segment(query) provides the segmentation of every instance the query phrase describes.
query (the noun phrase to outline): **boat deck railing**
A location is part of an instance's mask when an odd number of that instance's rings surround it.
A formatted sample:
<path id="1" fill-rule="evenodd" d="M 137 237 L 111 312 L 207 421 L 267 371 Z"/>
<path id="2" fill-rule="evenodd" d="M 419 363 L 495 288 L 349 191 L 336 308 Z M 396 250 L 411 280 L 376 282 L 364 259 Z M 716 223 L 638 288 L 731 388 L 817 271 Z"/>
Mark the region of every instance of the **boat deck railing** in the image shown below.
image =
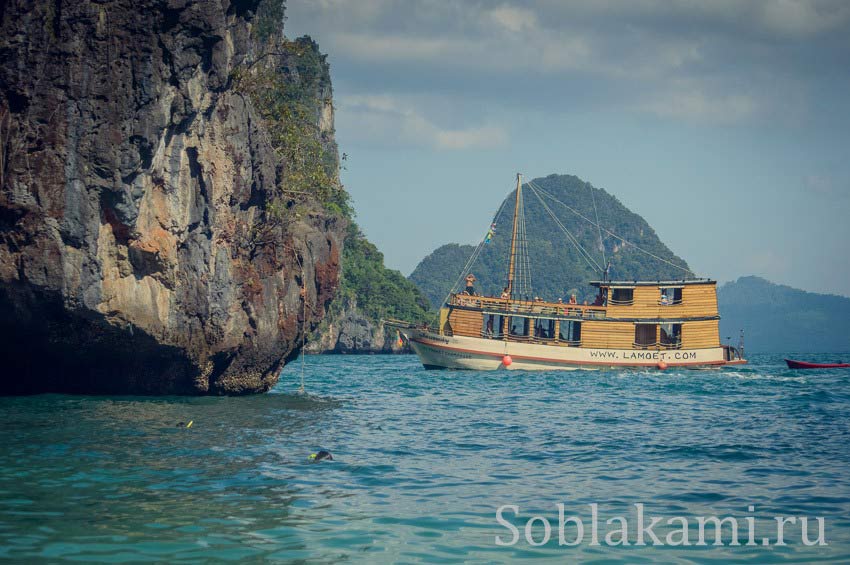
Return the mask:
<path id="1" fill-rule="evenodd" d="M 449 300 L 449 305 L 464 308 L 476 309 L 496 314 L 511 316 L 523 315 L 562 318 L 603 319 L 607 316 L 605 306 L 597 306 L 546 302 L 542 301 L 523 301 L 463 294 L 451 294 Z"/>
<path id="2" fill-rule="evenodd" d="M 681 341 L 674 342 L 661 342 L 643 343 L 633 342 L 633 349 L 681 349 L 682 347 Z"/>

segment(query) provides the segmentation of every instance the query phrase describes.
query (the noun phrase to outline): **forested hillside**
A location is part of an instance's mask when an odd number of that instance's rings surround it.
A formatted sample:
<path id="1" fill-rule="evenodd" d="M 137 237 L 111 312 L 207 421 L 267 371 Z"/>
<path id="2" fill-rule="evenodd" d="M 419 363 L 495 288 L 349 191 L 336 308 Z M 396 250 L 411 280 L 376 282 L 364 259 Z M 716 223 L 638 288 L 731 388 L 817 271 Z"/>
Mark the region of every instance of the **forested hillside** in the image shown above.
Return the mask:
<path id="1" fill-rule="evenodd" d="M 850 352 L 850 298 L 839 296 L 813 293 L 773 283 L 759 277 L 747 276 L 721 286 L 717 292 L 721 318 L 720 326 L 722 338 L 732 337 L 734 342 L 742 328 L 745 332 L 746 347 L 748 351 L 774 353 L 807 352 Z"/>
<path id="2" fill-rule="evenodd" d="M 344 243 L 344 250 L 342 258 L 342 271 L 338 293 L 328 308 L 328 315 L 313 336 L 307 349 L 316 353 L 387 353 L 402 349 L 395 340 L 395 332 L 385 329 L 382 320 L 393 318 L 413 322 L 430 322 L 435 315 L 426 298 L 414 283 L 404 277 L 400 272 L 385 267 L 383 255 L 372 243 L 368 241 L 355 222 L 351 220 Z"/>
<path id="3" fill-rule="evenodd" d="M 601 278 L 605 262 L 602 254 L 611 262 L 610 277 L 621 279 L 681 278 L 686 275 L 687 264 L 661 242 L 655 232 L 641 216 L 630 211 L 614 196 L 572 175 L 551 175 L 531 182 L 568 207 L 544 197 L 545 202 L 579 244 L 588 252 L 591 260 L 585 258 L 546 210 L 531 189 L 523 188 L 528 251 L 531 265 L 533 294 L 549 299 L 564 298 L 575 292 L 579 299 L 592 299 L 592 290 L 586 285 L 587 281 Z M 450 243 L 439 248 L 422 260 L 410 276 L 435 307 L 440 304 L 459 275 L 475 247 Z M 485 245 L 478 259 L 470 269 L 478 279 L 477 286 L 485 294 L 498 295 L 505 284 L 513 219 L 515 190 L 506 197 L 492 240 Z M 598 215 L 600 226 L 673 265 L 641 252 L 617 237 L 603 231 L 600 242 L 600 232 L 590 219 L 595 220 Z"/>

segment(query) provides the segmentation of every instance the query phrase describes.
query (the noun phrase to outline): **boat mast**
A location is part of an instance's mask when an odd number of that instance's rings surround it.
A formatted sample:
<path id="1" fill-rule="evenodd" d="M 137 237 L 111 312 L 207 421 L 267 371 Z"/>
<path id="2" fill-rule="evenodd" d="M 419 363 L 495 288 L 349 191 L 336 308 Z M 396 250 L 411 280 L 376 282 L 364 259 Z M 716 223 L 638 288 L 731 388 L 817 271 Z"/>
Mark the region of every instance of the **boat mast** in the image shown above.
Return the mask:
<path id="1" fill-rule="evenodd" d="M 517 173 L 517 182 L 515 208 L 512 236 L 507 285 L 507 290 L 509 298 L 513 298 L 513 286 L 515 271 L 516 248 L 518 229 L 519 209 L 521 198 L 521 179 L 522 177 L 520 173 Z"/>

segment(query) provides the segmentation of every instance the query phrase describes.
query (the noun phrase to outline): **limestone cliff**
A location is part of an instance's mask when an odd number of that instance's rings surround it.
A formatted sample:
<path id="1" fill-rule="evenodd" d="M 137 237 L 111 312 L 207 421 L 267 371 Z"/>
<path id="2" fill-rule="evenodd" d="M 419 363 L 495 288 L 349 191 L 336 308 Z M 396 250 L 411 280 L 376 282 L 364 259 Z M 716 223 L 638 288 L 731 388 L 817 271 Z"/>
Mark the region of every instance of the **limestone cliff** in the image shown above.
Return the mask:
<path id="1" fill-rule="evenodd" d="M 396 335 L 396 331 L 386 327 L 381 320 L 373 320 L 357 306 L 356 300 L 346 300 L 339 311 L 334 311 L 312 336 L 305 349 L 308 353 L 319 354 L 378 354 L 409 353 L 409 349 L 405 344 L 399 345 Z"/>
<path id="2" fill-rule="evenodd" d="M 331 169 L 337 163 L 328 68 L 309 40 L 288 51 L 282 33 L 283 9 L 278 0 L 118 0 L 110 1 L 12 0 L 0 3 L 0 320 L 0 348 L 4 361 L 0 392 L 54 391 L 108 393 L 237 394 L 269 390 L 285 360 L 296 355 L 302 333 L 316 327 L 337 287 L 345 222 L 310 194 L 287 194 L 288 177 L 295 174 L 257 101 L 233 78 L 262 70 L 277 76 L 282 87 L 296 83 L 314 99 L 315 136 Z M 319 78 L 305 85 L 298 59 L 305 51 L 319 63 Z"/>
<path id="3" fill-rule="evenodd" d="M 307 350 L 314 353 L 394 353 L 407 352 L 407 346 L 398 346 L 397 331 L 385 327 L 383 319 L 397 319 L 415 323 L 434 322 L 435 313 L 430 310 L 427 299 L 411 281 L 407 280 L 400 272 L 385 267 L 383 254 L 366 238 L 354 221 L 348 223 L 344 247 L 339 292 L 328 308 L 328 316 L 311 336 Z"/>

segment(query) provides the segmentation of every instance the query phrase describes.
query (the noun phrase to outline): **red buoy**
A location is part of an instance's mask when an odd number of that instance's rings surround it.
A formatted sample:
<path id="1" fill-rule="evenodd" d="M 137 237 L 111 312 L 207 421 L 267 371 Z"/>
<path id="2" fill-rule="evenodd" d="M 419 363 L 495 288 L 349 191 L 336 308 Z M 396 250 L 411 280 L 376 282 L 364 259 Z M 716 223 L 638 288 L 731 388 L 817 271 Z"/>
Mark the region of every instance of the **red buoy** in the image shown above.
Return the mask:
<path id="1" fill-rule="evenodd" d="M 512 359 L 509 355 L 505 354 L 502 360 L 502 364 L 506 367 L 510 366 L 512 363 Z"/>
<path id="2" fill-rule="evenodd" d="M 665 370 L 667 367 L 668 366 L 666 362 L 662 360 L 658 362 L 657 367 L 660 370 Z"/>

